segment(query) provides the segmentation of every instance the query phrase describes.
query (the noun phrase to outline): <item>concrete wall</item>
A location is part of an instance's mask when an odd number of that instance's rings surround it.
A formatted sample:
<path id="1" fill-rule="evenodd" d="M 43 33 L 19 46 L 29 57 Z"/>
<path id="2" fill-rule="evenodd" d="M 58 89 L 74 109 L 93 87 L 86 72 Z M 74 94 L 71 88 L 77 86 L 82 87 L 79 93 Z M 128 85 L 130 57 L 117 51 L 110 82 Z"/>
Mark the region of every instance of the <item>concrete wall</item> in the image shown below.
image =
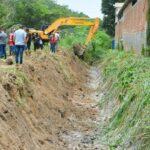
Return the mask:
<path id="1" fill-rule="evenodd" d="M 147 21 L 146 17 L 147 17 L 148 4 L 148 0 L 138 0 L 134 6 L 133 4 L 133 7 L 131 2 L 126 8 L 123 13 L 123 17 L 120 19 L 116 25 L 116 29 L 115 34 L 116 44 L 117 42 L 117 45 L 121 38 L 122 39 L 124 48 L 127 50 L 131 50 L 132 49 L 138 51 L 136 52 L 140 52 L 142 50 L 143 46 L 146 47 L 146 35 L 147 25 Z"/>

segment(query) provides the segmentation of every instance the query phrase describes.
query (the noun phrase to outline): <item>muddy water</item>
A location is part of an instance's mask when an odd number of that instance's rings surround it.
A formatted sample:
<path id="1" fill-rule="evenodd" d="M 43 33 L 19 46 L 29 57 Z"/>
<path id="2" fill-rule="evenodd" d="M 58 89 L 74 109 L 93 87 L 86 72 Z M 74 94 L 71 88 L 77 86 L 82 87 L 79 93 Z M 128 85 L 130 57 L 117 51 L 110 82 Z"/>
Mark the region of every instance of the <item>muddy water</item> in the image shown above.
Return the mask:
<path id="1" fill-rule="evenodd" d="M 75 90 L 74 93 L 73 102 L 76 107 L 80 106 L 79 107 L 87 109 L 91 112 L 93 112 L 93 116 L 89 115 L 89 117 L 85 120 L 80 120 L 74 116 L 70 116 L 70 117 L 74 122 L 74 126 L 78 126 L 78 128 L 76 128 L 74 127 L 72 131 L 68 132 L 63 134 L 62 137 L 66 144 L 66 149 L 73 150 L 105 150 L 108 148 L 95 141 L 97 140 L 98 132 L 98 127 L 100 120 L 99 113 L 98 102 L 103 95 L 103 94 L 100 89 L 100 87 L 102 83 L 102 78 L 100 73 L 100 69 L 95 67 L 91 67 L 88 73 L 89 73 L 87 81 L 84 86 L 87 90 L 87 91 L 82 90 L 84 91 Z"/>

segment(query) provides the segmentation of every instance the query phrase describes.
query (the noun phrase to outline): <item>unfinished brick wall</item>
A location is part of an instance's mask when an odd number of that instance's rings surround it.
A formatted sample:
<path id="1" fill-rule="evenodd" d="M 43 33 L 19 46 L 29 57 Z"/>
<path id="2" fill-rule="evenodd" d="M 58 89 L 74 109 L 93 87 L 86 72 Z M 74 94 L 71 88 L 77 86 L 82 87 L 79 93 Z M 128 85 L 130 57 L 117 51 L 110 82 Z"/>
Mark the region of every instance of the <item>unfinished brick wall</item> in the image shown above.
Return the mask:
<path id="1" fill-rule="evenodd" d="M 148 0 L 138 0 L 134 6 L 133 4 L 133 7 L 131 2 L 125 9 L 123 13 L 123 16 L 117 24 L 116 26 L 115 37 L 117 44 L 121 38 L 123 41 L 123 45 L 126 50 L 130 50 L 131 49 L 135 50 L 139 52 L 142 50 L 143 46 L 146 47 L 146 38 L 147 20 L 148 2 Z"/>

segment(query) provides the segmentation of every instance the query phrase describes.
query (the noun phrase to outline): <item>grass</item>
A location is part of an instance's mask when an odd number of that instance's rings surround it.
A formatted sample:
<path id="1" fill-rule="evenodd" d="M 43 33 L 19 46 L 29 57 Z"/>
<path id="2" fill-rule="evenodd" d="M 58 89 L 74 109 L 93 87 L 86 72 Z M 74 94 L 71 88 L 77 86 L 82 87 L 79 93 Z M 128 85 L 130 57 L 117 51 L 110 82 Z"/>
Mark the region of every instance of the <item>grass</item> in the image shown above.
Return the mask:
<path id="1" fill-rule="evenodd" d="M 60 41 L 59 45 L 61 46 L 69 49 L 70 48 L 75 44 L 77 43 L 81 43 L 83 46 L 84 44 L 89 31 L 87 30 L 90 28 L 86 27 L 77 27 L 73 28 L 73 32 L 72 30 L 71 32 L 67 30 L 63 30 Z"/>
<path id="2" fill-rule="evenodd" d="M 126 147 L 126 143 L 130 144 L 134 146 L 138 146 L 139 149 L 148 149 L 149 145 L 150 137 L 150 90 L 150 60 L 141 56 L 136 56 L 130 52 L 111 51 L 103 58 L 103 75 L 106 83 L 107 81 L 111 82 L 111 88 L 109 88 L 108 94 L 100 101 L 100 105 L 102 105 L 108 101 L 112 101 L 116 98 L 119 102 L 119 107 L 113 115 L 107 127 L 104 132 L 104 137 L 108 139 L 108 145 L 121 145 L 122 147 Z"/>
<path id="3" fill-rule="evenodd" d="M 20 70 L 16 69 L 17 68 L 13 65 L 10 66 L 6 65 L 2 65 L 0 68 L 0 73 L 2 77 L 0 78 L 0 82 L 3 84 L 7 83 L 13 85 L 12 87 L 14 87 L 14 85 L 17 89 L 17 93 L 14 94 L 16 95 L 12 97 L 16 100 L 16 105 L 19 106 L 23 106 L 25 103 L 25 97 L 26 97 L 28 93 L 26 92 L 25 87 L 28 87 L 29 89 L 29 80 L 25 73 Z M 10 92 L 9 90 L 8 92 Z"/>
<path id="4" fill-rule="evenodd" d="M 150 1 L 148 0 L 148 5 L 149 9 L 148 7 L 147 20 L 148 23 L 147 28 L 147 43 L 150 48 Z"/>
<path id="5" fill-rule="evenodd" d="M 89 45 L 88 49 L 86 51 L 85 56 L 85 60 L 88 64 L 92 64 L 98 61 L 99 62 L 101 60 L 111 47 L 111 39 L 106 33 L 102 31 L 98 31 L 96 34 L 95 38 L 93 39 Z"/>

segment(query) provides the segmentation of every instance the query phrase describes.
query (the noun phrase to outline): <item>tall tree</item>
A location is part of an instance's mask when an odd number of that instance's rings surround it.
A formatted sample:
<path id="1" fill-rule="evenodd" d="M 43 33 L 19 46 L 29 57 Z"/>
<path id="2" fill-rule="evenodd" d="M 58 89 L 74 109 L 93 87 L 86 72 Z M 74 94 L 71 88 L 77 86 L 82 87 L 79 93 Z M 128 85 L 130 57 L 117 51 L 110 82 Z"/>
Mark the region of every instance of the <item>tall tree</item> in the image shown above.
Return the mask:
<path id="1" fill-rule="evenodd" d="M 115 30 L 115 11 L 114 4 L 117 2 L 123 2 L 126 0 L 102 0 L 102 11 L 104 15 L 103 25 L 102 26 L 106 31 L 109 35 L 114 36 Z"/>

